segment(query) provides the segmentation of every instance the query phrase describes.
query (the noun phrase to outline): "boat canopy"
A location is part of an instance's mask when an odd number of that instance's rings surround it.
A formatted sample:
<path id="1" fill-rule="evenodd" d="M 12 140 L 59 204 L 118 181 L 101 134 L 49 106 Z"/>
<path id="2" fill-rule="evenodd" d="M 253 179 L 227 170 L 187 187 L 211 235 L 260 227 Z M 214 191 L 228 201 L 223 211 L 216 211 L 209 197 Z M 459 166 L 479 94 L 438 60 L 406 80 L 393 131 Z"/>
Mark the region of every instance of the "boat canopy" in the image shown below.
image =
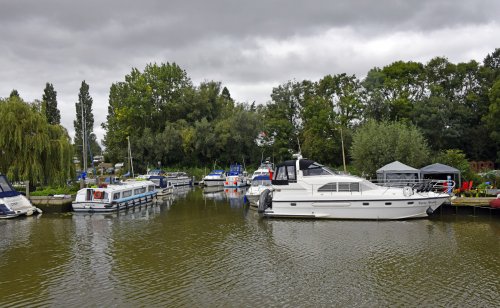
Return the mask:
<path id="1" fill-rule="evenodd" d="M 209 175 L 217 175 L 224 174 L 225 172 L 225 170 L 217 169 L 219 170 L 213 170 L 212 173 L 211 171 Z"/>
<path id="2" fill-rule="evenodd" d="M 230 170 L 228 175 L 231 176 L 236 176 L 242 174 L 243 170 L 241 165 L 240 164 L 230 165 Z"/>
<path id="3" fill-rule="evenodd" d="M 21 194 L 15 190 L 7 179 L 5 175 L 0 175 L 0 198 L 11 197 L 17 196 Z"/>
<path id="4" fill-rule="evenodd" d="M 252 181 L 257 181 L 261 180 L 259 181 L 266 180 L 270 180 L 270 176 L 268 175 L 259 175 L 255 177 L 254 178 Z"/>

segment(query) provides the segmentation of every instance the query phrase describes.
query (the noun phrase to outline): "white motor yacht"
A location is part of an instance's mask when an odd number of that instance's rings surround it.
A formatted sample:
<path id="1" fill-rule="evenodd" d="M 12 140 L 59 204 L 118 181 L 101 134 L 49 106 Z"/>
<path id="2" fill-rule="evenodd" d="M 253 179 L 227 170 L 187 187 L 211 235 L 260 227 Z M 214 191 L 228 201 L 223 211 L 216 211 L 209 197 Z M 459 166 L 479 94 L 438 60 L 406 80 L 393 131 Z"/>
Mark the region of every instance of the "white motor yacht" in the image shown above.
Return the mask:
<path id="1" fill-rule="evenodd" d="M 254 207 L 257 207 L 259 199 L 261 194 L 265 189 L 269 189 L 272 187 L 270 175 L 268 174 L 263 174 L 265 175 L 260 175 L 254 176 L 252 180 L 251 185 L 247 191 L 246 196 L 248 200 L 250 205 Z"/>
<path id="2" fill-rule="evenodd" d="M 266 158 L 266 160 L 262 162 L 258 169 L 252 174 L 252 178 L 250 179 L 253 181 L 255 177 L 260 176 L 270 176 L 270 175 L 274 170 L 274 165 L 270 160 L 269 158 Z"/>
<path id="3" fill-rule="evenodd" d="M 225 171 L 223 170 L 214 170 L 202 179 L 205 186 L 209 187 L 216 186 L 223 186 L 225 182 L 226 178 Z"/>
<path id="4" fill-rule="evenodd" d="M 0 219 L 7 218 L 12 218 L 24 215 L 29 216 L 35 213 L 42 213 L 42 211 L 36 207 L 32 205 L 30 201 L 23 195 L 15 190 L 12 186 L 8 180 L 5 175 L 0 175 Z"/>
<path id="5" fill-rule="evenodd" d="M 435 210 L 451 196 L 445 192 L 453 183 L 447 183 L 447 188 L 443 189 L 444 185 L 430 182 L 425 185 L 412 187 L 408 186 L 400 188 L 378 186 L 364 179 L 349 175 L 341 175 L 314 161 L 305 159 L 299 153 L 296 160 L 290 160 L 277 165 L 270 190 L 266 190 L 260 195 L 258 208 L 260 213 L 267 217 L 294 217 L 317 218 L 346 219 L 383 219 L 387 220 L 426 217 Z"/>

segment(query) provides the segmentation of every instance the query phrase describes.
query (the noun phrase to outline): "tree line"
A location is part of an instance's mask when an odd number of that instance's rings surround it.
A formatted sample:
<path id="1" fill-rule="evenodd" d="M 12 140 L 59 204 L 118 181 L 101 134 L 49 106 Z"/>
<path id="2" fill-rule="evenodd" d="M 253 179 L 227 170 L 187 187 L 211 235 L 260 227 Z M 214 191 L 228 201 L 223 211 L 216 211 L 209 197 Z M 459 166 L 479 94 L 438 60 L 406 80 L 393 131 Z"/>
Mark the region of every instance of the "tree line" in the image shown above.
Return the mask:
<path id="1" fill-rule="evenodd" d="M 433 161 L 433 158 L 460 157 L 472 160 L 492 160 L 500 163 L 500 52 L 497 48 L 480 63 L 473 60 L 463 63 L 452 63 L 444 57 L 435 57 L 426 63 L 397 61 L 381 68 L 372 68 L 363 79 L 347 74 L 328 75 L 318 80 L 290 80 L 272 89 L 270 101 L 263 105 L 236 102 L 221 82 L 205 81 L 195 86 L 184 69 L 174 63 L 148 64 L 143 71 L 134 68 L 120 81 L 113 83 L 110 88 L 107 120 L 102 125 L 106 132 L 103 142 L 106 160 L 114 163 L 127 161 L 127 136 L 131 144 L 135 168 L 141 173 L 154 166 L 200 167 L 213 165 L 216 160 L 221 167 L 236 162 L 257 165 L 263 157 L 271 157 L 277 162 L 288 158 L 300 149 L 304 156 L 332 166 L 342 166 L 345 161 L 352 171 L 368 176 L 384 164 L 397 160 L 418 167 Z M 97 155 L 101 150 L 93 132 L 94 122 L 89 86 L 83 80 L 75 107 L 73 153 L 82 153 L 83 126 L 86 130 L 90 151 Z M 41 114 L 47 125 L 59 125 L 60 116 L 53 86 L 48 82 L 41 102 L 25 103 L 32 112 Z M 0 107 L 9 109 L 14 101 L 18 104 L 22 101 L 17 94 L 1 100 Z M 0 172 L 19 174 L 20 167 L 10 168 L 0 165 Z M 13 141 L 0 135 L 0 149 Z M 60 132 L 69 143 L 67 131 Z M 0 134 L 10 134 L 10 132 L 0 130 Z M 17 151 L 23 150 L 23 145 L 19 144 Z M 6 116 L 2 111 L 0 121 Z"/>

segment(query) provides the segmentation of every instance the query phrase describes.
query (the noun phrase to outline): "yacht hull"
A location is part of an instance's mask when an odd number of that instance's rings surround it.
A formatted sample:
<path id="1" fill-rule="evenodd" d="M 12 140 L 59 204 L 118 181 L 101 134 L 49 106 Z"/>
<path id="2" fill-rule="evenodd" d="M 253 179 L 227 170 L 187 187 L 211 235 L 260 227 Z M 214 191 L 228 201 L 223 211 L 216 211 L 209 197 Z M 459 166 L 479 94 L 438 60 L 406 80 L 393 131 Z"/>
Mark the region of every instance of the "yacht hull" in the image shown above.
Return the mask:
<path id="1" fill-rule="evenodd" d="M 427 217 L 450 197 L 446 196 L 422 198 L 412 198 L 396 200 L 348 200 L 308 200 L 282 201 L 273 199 L 271 208 L 266 209 L 262 214 L 267 217 L 284 217 L 307 218 L 344 219 L 379 220 L 394 220 Z"/>

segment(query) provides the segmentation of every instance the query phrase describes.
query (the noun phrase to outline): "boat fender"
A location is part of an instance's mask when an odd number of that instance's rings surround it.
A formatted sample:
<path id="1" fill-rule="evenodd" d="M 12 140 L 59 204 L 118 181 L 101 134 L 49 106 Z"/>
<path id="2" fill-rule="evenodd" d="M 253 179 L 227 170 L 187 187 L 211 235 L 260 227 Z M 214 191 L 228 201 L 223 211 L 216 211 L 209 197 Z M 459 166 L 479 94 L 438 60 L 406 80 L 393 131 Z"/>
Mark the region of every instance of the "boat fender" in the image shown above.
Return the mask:
<path id="1" fill-rule="evenodd" d="M 430 207 L 428 207 L 426 211 L 427 215 L 429 216 L 434 212 L 432 208 Z"/>
<path id="2" fill-rule="evenodd" d="M 407 186 L 406 185 L 403 189 L 403 193 L 405 197 L 411 197 L 409 196 L 413 195 L 413 189 L 411 187 Z"/>
<path id="3" fill-rule="evenodd" d="M 263 213 L 267 208 L 271 208 L 272 206 L 272 198 L 271 193 L 269 189 L 265 189 L 261 194 L 259 198 L 258 207 L 258 211 L 259 213 Z"/>

